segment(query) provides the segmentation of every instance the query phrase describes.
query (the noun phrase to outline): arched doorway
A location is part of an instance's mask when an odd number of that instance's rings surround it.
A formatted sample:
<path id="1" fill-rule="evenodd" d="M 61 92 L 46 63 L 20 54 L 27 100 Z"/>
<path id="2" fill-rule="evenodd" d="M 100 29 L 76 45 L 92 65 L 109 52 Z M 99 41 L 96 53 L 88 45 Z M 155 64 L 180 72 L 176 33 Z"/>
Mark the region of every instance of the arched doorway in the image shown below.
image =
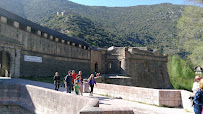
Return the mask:
<path id="1" fill-rule="evenodd" d="M 95 63 L 95 72 L 98 72 L 98 63 Z"/>
<path id="2" fill-rule="evenodd" d="M 9 53 L 5 51 L 0 51 L 0 77 L 10 77 L 10 73 L 11 63 L 11 58 Z"/>

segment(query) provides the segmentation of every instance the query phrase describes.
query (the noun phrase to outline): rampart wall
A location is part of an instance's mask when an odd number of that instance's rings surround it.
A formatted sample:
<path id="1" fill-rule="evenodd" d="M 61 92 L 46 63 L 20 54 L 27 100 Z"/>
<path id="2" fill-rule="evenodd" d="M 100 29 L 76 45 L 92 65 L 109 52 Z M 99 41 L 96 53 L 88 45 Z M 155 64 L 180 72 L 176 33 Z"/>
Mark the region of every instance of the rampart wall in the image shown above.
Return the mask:
<path id="1" fill-rule="evenodd" d="M 107 114 L 111 113 L 128 114 L 133 114 L 133 110 L 128 108 L 111 109 L 107 109 L 99 108 L 99 101 L 96 99 L 85 97 L 75 95 L 48 89 L 40 87 L 33 86 L 31 85 L 11 84 L 0 84 L 0 91 L 4 91 L 0 93 L 0 113 L 13 114 L 14 111 L 15 113 L 16 114 L 80 114 Z"/>
<path id="2" fill-rule="evenodd" d="M 139 102 L 149 104 L 160 106 L 175 107 L 182 107 L 187 110 L 193 112 L 193 108 L 190 100 L 188 99 L 191 93 L 191 92 L 185 90 L 181 90 L 157 89 L 153 89 L 138 87 L 126 86 L 109 84 L 97 83 L 95 87 L 94 88 L 94 93 L 102 95 L 109 96 L 116 98 L 126 99 L 127 100 Z M 89 92 L 87 91 L 90 89 L 86 89 L 87 88 L 89 88 L 89 85 L 86 83 L 85 82 L 85 91 Z"/>
<path id="3" fill-rule="evenodd" d="M 11 84 L 5 85 L 0 84 L 0 90 L 4 92 L 0 92 L 0 108 L 0 112 L 5 113 L 12 114 L 12 112 L 14 112 L 18 114 L 65 114 L 78 114 L 85 107 L 90 107 L 94 108 L 99 106 L 99 101 L 96 99 L 89 98 L 87 97 L 83 97 L 56 91 L 44 88 L 34 86 L 30 85 Z"/>
<path id="4" fill-rule="evenodd" d="M 23 114 L 48 114 L 52 113 L 59 114 L 79 114 L 77 113 L 84 114 L 107 114 L 111 113 L 128 114 L 139 113 L 138 109 L 128 108 L 112 108 L 114 109 L 99 108 L 99 101 L 93 98 L 85 97 L 75 95 L 44 88 L 28 84 L 32 82 L 27 82 L 27 84 L 19 84 L 24 80 L 18 81 L 20 82 L 16 83 L 13 81 L 0 82 L 0 97 L 0 113 L 4 112 L 8 114 L 12 114 L 12 112 Z M 108 84 L 97 83 L 93 93 L 106 95 L 110 96 L 124 99 L 134 101 L 161 106 L 178 107 L 182 107 L 187 110 L 192 112 L 193 110 L 190 102 L 188 98 L 191 93 L 187 91 L 183 90 L 171 90 L 153 89 L 134 87 L 116 85 Z M 87 91 L 87 86 L 89 89 L 88 83 L 85 83 L 84 89 Z M 39 85 L 43 85 L 43 83 L 38 82 Z"/>
<path id="5" fill-rule="evenodd" d="M 21 24 L 15 21 L 10 20 L 4 17 L 0 17 L 1 20 L 0 25 L 0 39 L 3 44 L 1 45 L 2 50 L 6 51 L 11 55 L 11 64 L 12 62 L 11 68 L 9 72 L 13 77 L 24 76 L 42 76 L 53 75 L 57 71 L 62 75 L 66 75 L 68 70 L 73 69 L 77 71 L 82 70 L 84 75 L 90 73 L 91 68 L 91 55 L 90 48 L 81 44 L 76 44 L 76 43 L 61 39 L 43 32 Z M 42 62 L 25 61 L 25 55 L 38 57 L 42 57 Z"/>

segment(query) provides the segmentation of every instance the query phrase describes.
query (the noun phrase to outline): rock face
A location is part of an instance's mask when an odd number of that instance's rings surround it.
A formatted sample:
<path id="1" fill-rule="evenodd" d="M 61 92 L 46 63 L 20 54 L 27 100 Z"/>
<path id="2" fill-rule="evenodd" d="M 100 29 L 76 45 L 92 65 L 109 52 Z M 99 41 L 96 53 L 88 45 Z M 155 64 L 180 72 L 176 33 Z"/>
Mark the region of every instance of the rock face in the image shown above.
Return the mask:
<path id="1" fill-rule="evenodd" d="M 1 76 L 15 77 L 26 76 L 51 76 L 58 72 L 61 76 L 65 76 L 70 69 L 75 70 L 77 73 L 80 69 L 83 73 L 83 76 L 86 77 L 92 72 L 99 72 L 102 74 L 123 74 L 127 75 L 132 78 L 132 82 L 129 82 L 134 86 L 138 86 L 154 88 L 172 88 L 170 83 L 166 65 L 167 57 L 160 55 L 158 51 L 152 50 L 146 47 L 128 47 L 130 48 L 122 47 L 111 47 L 107 49 L 97 49 L 93 48 L 83 41 L 78 38 L 69 37 L 63 34 L 47 28 L 41 26 L 37 24 L 9 12 L 3 9 L 0 9 L 0 62 L 1 66 L 0 71 Z"/>

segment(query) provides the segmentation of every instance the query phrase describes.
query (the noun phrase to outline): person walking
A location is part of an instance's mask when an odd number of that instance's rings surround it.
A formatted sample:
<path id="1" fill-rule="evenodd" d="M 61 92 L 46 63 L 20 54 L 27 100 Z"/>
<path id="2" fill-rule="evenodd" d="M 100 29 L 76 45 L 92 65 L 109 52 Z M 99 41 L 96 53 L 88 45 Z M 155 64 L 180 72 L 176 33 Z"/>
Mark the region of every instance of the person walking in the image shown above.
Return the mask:
<path id="1" fill-rule="evenodd" d="M 60 77 L 58 72 L 56 72 L 54 78 L 53 78 L 55 86 L 55 90 L 59 91 L 57 90 L 59 90 L 60 82 Z"/>
<path id="2" fill-rule="evenodd" d="M 78 77 L 79 89 L 81 96 L 83 96 L 83 84 L 82 77 L 80 76 Z"/>
<path id="3" fill-rule="evenodd" d="M 93 95 L 94 83 L 96 86 L 96 80 L 94 78 L 94 74 L 91 74 L 89 78 L 88 77 L 88 82 L 90 86 L 91 90 L 90 92 L 90 96 L 94 96 Z"/>
<path id="4" fill-rule="evenodd" d="M 72 70 L 72 82 L 74 87 L 75 83 L 75 80 L 77 76 L 77 73 L 76 75 L 75 70 Z M 72 90 L 74 90 L 73 87 Z"/>
<path id="5" fill-rule="evenodd" d="M 79 71 L 77 76 L 80 76 L 83 82 L 83 80 L 82 71 Z"/>
<path id="6" fill-rule="evenodd" d="M 65 83 L 65 88 L 67 89 L 67 93 L 71 93 L 73 87 L 72 76 L 72 71 L 70 71 L 72 70 L 68 71 L 68 75 L 66 75 L 64 81 L 65 79 L 64 85 Z"/>
<path id="7" fill-rule="evenodd" d="M 72 82 L 74 83 L 77 76 L 77 73 L 76 75 L 75 70 L 72 70 Z"/>
<path id="8" fill-rule="evenodd" d="M 194 97 L 194 110 L 195 114 L 201 114 L 202 113 L 203 101 L 203 80 L 200 80 L 199 83 L 199 88 Z"/>

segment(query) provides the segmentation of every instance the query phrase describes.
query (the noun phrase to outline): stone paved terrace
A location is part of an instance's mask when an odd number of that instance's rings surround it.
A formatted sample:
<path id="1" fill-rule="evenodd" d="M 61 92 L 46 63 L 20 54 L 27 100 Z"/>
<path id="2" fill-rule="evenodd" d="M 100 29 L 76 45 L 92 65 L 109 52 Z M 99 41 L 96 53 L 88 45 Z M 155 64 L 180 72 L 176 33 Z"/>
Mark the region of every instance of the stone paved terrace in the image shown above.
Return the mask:
<path id="1" fill-rule="evenodd" d="M 117 109 L 121 108 L 124 109 L 126 108 L 131 109 L 133 110 L 135 114 L 193 114 L 193 112 L 188 112 L 185 110 L 181 108 L 175 108 L 159 107 L 152 105 L 143 104 L 143 103 L 134 102 L 126 100 L 120 99 L 94 94 L 94 97 L 92 98 L 99 99 L 99 107 L 106 110 L 111 110 L 116 108 Z M 40 82 L 32 81 L 28 80 L 16 79 L 0 79 L 0 83 L 2 83 L 2 81 L 12 84 L 22 84 L 27 85 L 25 84 L 37 86 L 50 89 L 54 89 L 54 85 L 52 84 Z M 65 92 L 65 88 L 60 87 L 59 91 L 63 92 L 63 93 Z M 89 95 L 88 93 L 84 93 L 85 98 L 86 97 L 89 97 Z M 70 93 L 73 94 L 75 93 Z"/>

